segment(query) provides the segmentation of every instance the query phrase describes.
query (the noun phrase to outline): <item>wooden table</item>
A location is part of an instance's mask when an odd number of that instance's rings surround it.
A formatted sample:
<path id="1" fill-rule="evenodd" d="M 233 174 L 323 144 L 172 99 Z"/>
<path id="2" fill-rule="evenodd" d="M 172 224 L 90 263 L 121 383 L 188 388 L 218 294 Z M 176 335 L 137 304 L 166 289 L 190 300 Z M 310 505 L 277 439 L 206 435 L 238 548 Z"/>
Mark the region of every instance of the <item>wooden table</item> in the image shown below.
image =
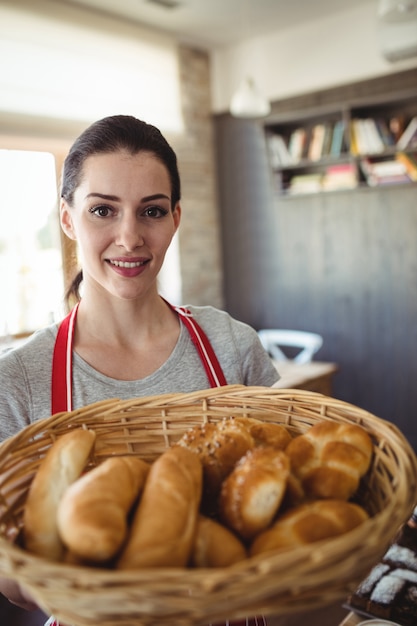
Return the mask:
<path id="1" fill-rule="evenodd" d="M 366 620 L 367 619 L 371 619 L 361 616 L 360 616 L 352 612 L 346 616 L 346 618 L 338 625 L 341 626 L 356 626 L 361 622 Z"/>
<path id="2" fill-rule="evenodd" d="M 289 360 L 287 361 L 273 361 L 275 366 L 281 377 L 279 381 L 273 385 L 276 388 L 297 388 L 320 393 L 331 396 L 332 394 L 332 376 L 337 372 L 338 368 L 336 363 L 314 361 L 304 364 L 299 364 L 293 361 Z"/>

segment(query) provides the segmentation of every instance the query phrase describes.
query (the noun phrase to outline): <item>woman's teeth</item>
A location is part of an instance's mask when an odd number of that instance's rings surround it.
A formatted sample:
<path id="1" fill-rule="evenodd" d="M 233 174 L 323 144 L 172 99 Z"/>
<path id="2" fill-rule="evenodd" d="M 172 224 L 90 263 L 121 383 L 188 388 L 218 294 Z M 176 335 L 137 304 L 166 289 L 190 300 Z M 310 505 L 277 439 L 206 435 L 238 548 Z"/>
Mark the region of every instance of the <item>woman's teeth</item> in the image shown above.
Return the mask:
<path id="1" fill-rule="evenodd" d="M 141 266 L 145 264 L 145 261 L 137 262 L 117 261 L 110 260 L 110 263 L 118 267 L 128 268 L 132 268 Z"/>

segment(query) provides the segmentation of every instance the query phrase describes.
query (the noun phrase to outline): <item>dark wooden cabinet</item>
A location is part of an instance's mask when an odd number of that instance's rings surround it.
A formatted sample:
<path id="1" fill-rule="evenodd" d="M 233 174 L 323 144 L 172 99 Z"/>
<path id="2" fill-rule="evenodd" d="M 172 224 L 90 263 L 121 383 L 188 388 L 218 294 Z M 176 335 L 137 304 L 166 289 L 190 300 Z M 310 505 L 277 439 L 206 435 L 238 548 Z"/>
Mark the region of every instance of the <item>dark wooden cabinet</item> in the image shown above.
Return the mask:
<path id="1" fill-rule="evenodd" d="M 225 306 L 231 314 L 257 328 L 287 328 L 313 331 L 323 335 L 324 344 L 316 359 L 338 363 L 339 369 L 333 380 L 333 394 L 396 424 L 417 450 L 417 263 L 417 184 L 373 186 L 364 185 L 335 192 L 287 196 L 277 192 L 265 141 L 265 121 L 236 120 L 225 114 L 215 118 L 218 165 L 220 212 L 222 223 Z M 274 103 L 270 119 L 289 117 L 293 111 L 315 111 L 323 107 L 333 108 L 336 102 L 381 98 L 382 103 L 417 86 L 417 70 Z"/>

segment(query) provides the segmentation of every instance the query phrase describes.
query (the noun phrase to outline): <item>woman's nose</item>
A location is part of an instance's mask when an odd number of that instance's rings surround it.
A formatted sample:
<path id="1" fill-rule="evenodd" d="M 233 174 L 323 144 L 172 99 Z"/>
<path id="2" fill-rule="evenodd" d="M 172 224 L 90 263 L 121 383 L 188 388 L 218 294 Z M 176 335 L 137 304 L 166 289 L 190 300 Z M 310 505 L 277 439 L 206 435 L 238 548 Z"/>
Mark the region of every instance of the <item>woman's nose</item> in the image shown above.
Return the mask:
<path id="1" fill-rule="evenodd" d="M 131 251 L 139 246 L 143 245 L 144 240 L 142 230 L 136 216 L 126 215 L 120 219 L 116 241 L 117 245 L 123 246 L 127 250 Z"/>

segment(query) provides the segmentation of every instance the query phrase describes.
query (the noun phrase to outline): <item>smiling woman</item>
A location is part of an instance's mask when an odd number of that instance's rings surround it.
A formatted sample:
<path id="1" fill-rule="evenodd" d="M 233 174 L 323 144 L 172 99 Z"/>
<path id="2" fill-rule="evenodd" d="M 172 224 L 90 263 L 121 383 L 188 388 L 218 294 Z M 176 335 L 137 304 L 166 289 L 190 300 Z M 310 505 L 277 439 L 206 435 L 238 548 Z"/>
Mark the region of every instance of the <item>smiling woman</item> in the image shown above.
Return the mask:
<path id="1" fill-rule="evenodd" d="M 199 390 L 230 384 L 268 387 L 276 382 L 278 375 L 255 330 L 213 306 L 171 305 L 159 292 L 158 278 L 165 256 L 181 221 L 181 185 L 176 153 L 157 127 L 131 116 L 117 115 L 101 119 L 86 128 L 74 142 L 64 162 L 60 199 L 61 226 L 67 237 L 76 241 L 79 248 L 82 269 L 66 293 L 76 301 L 67 317 L 40 330 L 22 346 L 8 352 L 0 360 L 0 439 L 4 439 L 47 415 L 79 408 L 103 399 L 139 397 Z M 0 579 L 0 592 L 27 607 L 27 598 Z"/>
<path id="2" fill-rule="evenodd" d="M 14 150 L 0 150 L 0 186 L 2 193 L 0 208 L 1 223 L 0 248 L 0 288 L 2 295 L 2 305 L 0 311 L 0 335 L 5 338 L 10 335 L 17 335 L 27 333 L 43 326 L 62 316 L 63 275 L 59 225 L 56 207 L 56 174 L 54 157 L 51 153 Z M 23 172 L 25 184 L 21 184 Z"/>

